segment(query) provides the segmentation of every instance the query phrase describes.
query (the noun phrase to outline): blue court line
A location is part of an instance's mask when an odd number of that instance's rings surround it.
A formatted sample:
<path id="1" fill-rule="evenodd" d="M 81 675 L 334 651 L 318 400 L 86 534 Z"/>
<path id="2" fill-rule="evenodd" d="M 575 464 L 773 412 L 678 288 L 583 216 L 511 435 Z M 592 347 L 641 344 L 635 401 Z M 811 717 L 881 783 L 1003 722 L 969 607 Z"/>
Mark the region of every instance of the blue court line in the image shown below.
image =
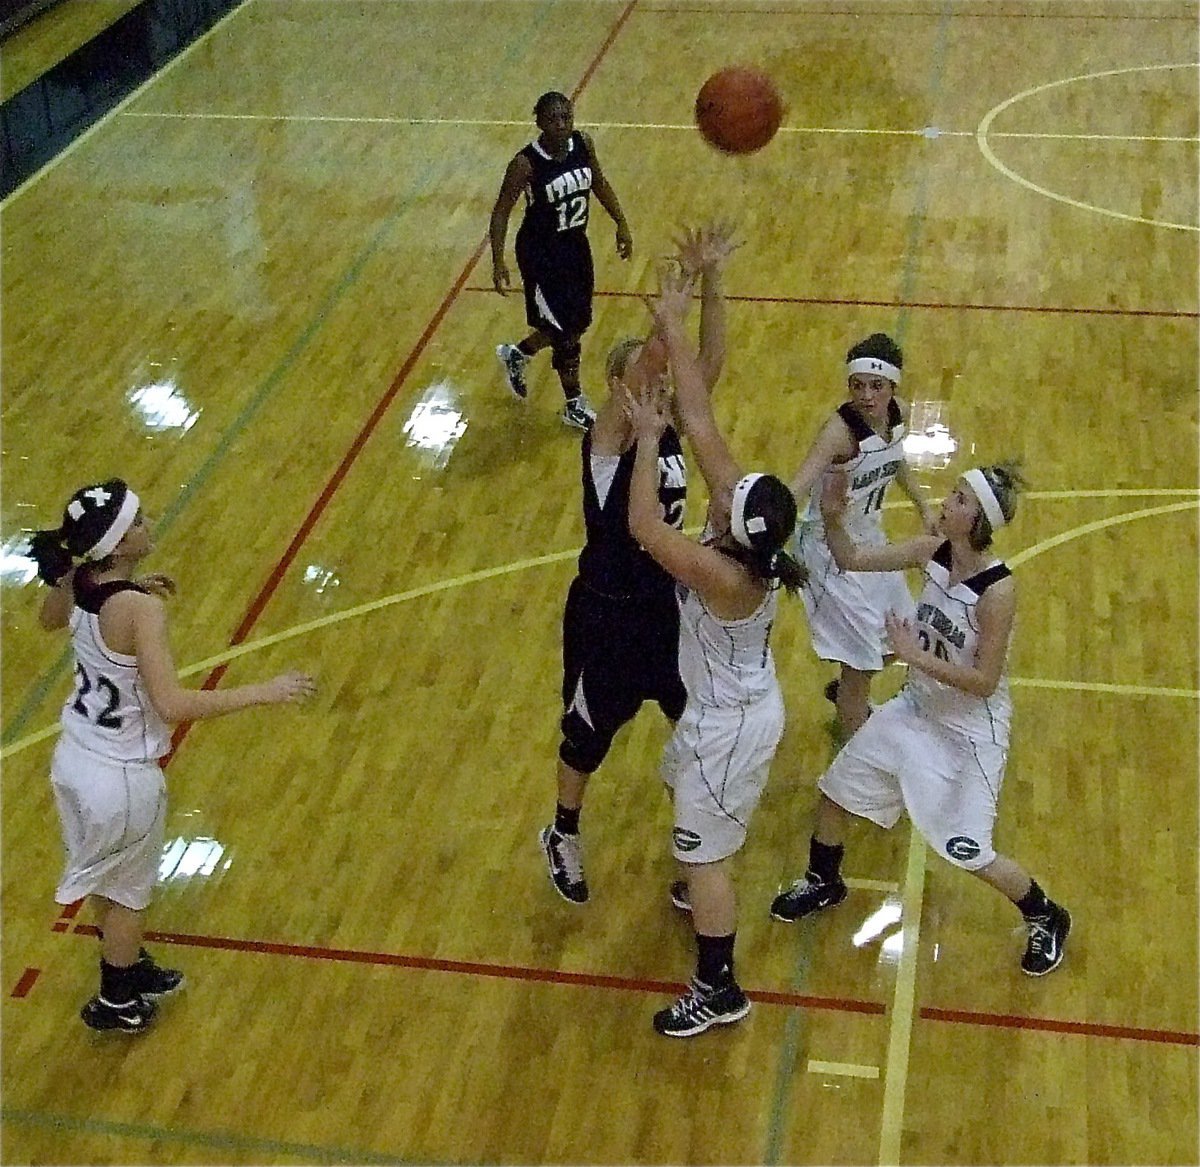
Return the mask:
<path id="1" fill-rule="evenodd" d="M 0 1110 L 0 1122 L 26 1126 L 39 1127 L 80 1135 L 101 1135 L 159 1142 L 170 1142 L 223 1150 L 293 1157 L 304 1162 L 362 1164 L 390 1164 L 399 1167 L 414 1167 L 418 1163 L 432 1167 L 459 1167 L 457 1161 L 436 1161 L 423 1156 L 417 1160 L 354 1148 L 302 1143 L 240 1135 L 230 1132 L 195 1130 L 98 1119 L 5 1107 Z"/>
<path id="2" fill-rule="evenodd" d="M 235 419 L 223 432 L 217 445 L 164 512 L 155 526 L 156 539 L 167 533 L 199 489 L 204 485 L 263 406 L 268 402 L 291 369 L 377 250 L 384 236 L 401 220 L 405 213 L 426 191 L 435 177 L 444 178 L 449 163 L 443 158 L 443 165 L 437 173 L 428 165 L 418 177 L 416 187 L 393 214 L 385 219 L 335 287 L 326 297 L 301 333 Z M 0 734 L 0 745 L 7 745 L 21 734 L 52 688 L 71 667 L 72 653 L 68 645 L 50 667 L 44 671 L 27 693 L 16 713 Z M 524 50 L 527 33 L 524 29 L 520 40 L 511 43 L 507 55 L 497 59 L 496 73 L 517 61 L 517 54 Z M 541 6 L 530 31 L 536 32 L 549 18 L 554 0 L 547 0 Z"/>
<path id="3" fill-rule="evenodd" d="M 783 1038 L 780 1049 L 767 1132 L 767 1140 L 762 1163 L 768 1167 L 777 1167 L 781 1162 L 784 1137 L 790 1126 L 790 1100 L 794 1091 L 797 1060 L 807 1024 L 804 1010 L 791 1010 L 785 1022 Z M 902 345 L 910 312 L 907 303 L 913 299 L 913 288 L 916 278 L 916 263 L 927 210 L 931 168 L 927 165 L 923 170 L 909 221 L 899 296 L 902 305 L 897 316 L 896 339 Z M 932 125 L 940 98 L 952 4 L 946 0 L 939 19 L 928 87 Z M 811 934 L 802 937 L 792 983 L 792 989 L 799 992 L 807 980 L 812 950 Z M 938 141 L 932 137 L 930 145 Z"/>

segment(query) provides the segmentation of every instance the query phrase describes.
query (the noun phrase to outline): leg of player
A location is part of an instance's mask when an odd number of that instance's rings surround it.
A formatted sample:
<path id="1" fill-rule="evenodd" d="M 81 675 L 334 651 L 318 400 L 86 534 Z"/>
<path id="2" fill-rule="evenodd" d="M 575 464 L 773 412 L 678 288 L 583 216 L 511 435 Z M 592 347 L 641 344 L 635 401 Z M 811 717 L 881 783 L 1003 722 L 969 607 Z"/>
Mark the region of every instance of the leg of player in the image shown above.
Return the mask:
<path id="1" fill-rule="evenodd" d="M 1065 944 L 1073 920 L 1067 909 L 1051 900 L 1037 883 L 1014 860 L 998 854 L 989 866 L 971 872 L 1007 897 L 1020 910 L 1028 931 L 1027 946 L 1021 962 L 1022 970 L 1032 976 L 1045 975 L 1059 966 L 1065 953 Z"/>
<path id="2" fill-rule="evenodd" d="M 595 421 L 595 412 L 581 391 L 580 376 L 581 342 L 577 336 L 555 344 L 553 348 L 552 364 L 558 374 L 563 390 L 565 401 L 562 417 L 564 424 L 585 430 Z"/>
<path id="3" fill-rule="evenodd" d="M 843 663 L 836 689 L 835 702 L 843 735 L 847 739 L 862 726 L 870 715 L 869 693 L 873 673 L 859 670 Z"/>
<path id="4" fill-rule="evenodd" d="M 535 329 L 524 339 L 516 345 L 504 343 L 497 347 L 496 354 L 503 368 L 508 387 L 516 397 L 523 400 L 527 395 L 526 365 L 531 358 L 551 344 L 550 337 Z"/>
<path id="5" fill-rule="evenodd" d="M 560 759 L 557 770 L 557 800 L 554 823 L 544 828 L 540 837 L 551 881 L 561 896 L 569 902 L 578 904 L 587 903 L 589 891 L 583 869 L 579 828 L 579 818 L 589 775 L 573 768 Z"/>
<path id="6" fill-rule="evenodd" d="M 845 899 L 847 889 L 840 870 L 844 851 L 844 840 L 852 815 L 819 790 L 813 833 L 810 839 L 810 855 L 805 875 L 774 898 L 769 912 L 774 918 L 787 922 L 795 921 L 825 908 L 835 906 Z"/>
<path id="7" fill-rule="evenodd" d="M 689 988 L 672 1006 L 655 1014 L 654 1025 L 657 1032 L 668 1036 L 687 1037 L 701 1033 L 715 1025 L 734 1023 L 747 1015 L 752 1006 L 734 976 L 734 948 L 736 936 L 736 900 L 728 858 L 711 863 L 687 865 L 687 885 L 697 943 L 697 968 Z"/>

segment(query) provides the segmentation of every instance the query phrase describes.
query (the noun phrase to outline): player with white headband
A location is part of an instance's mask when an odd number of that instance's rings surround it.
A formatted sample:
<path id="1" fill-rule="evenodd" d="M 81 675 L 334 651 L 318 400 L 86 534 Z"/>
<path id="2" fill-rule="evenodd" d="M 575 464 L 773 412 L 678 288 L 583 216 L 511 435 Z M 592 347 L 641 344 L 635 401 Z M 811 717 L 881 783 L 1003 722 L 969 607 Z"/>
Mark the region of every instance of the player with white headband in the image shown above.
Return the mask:
<path id="1" fill-rule="evenodd" d="M 170 746 L 170 723 L 200 719 L 255 705 L 294 701 L 314 691 L 310 677 L 290 672 L 267 682 L 226 690 L 196 691 L 179 685 L 167 637 L 164 597 L 174 594 L 175 582 L 160 573 L 134 578 L 134 567 L 153 550 L 153 540 L 137 494 L 118 478 L 77 490 L 67 504 L 59 529 L 34 532 L 30 552 L 49 591 L 38 615 L 43 629 L 71 628 L 76 684 L 61 710 L 62 733 L 51 761 L 51 778 L 66 854 L 66 866 L 54 899 L 64 905 L 89 897 L 101 935 L 100 990 L 82 1009 L 82 1020 L 92 1029 L 137 1032 L 147 1028 L 157 1010 L 153 1001 L 182 987 L 182 973 L 159 966 L 141 945 L 144 913 L 155 883 L 163 842 L 166 800 L 163 773 L 158 761 Z"/>
<path id="2" fill-rule="evenodd" d="M 852 814 L 890 829 L 905 810 L 926 842 L 944 858 L 977 876 L 1009 898 L 1021 912 L 1029 933 L 1021 967 L 1030 976 L 1046 975 L 1060 964 L 1072 919 L 1016 862 L 993 849 L 993 830 L 1008 751 L 1011 705 L 1005 669 L 1016 604 L 1015 584 L 1008 566 L 989 552 L 994 532 L 1011 521 L 1022 481 L 1013 464 L 1006 463 L 965 472 L 942 505 L 938 534 L 873 548 L 854 542 L 846 532 L 847 492 L 842 475 L 827 479 L 821 500 L 830 548 L 841 568 L 868 573 L 922 567 L 925 581 L 913 618 L 890 612 L 885 623 L 896 656 L 909 666 L 906 685 L 849 739 L 821 780 L 807 873 L 775 898 L 770 909 L 774 917 L 790 922 L 841 902 L 848 892 L 840 871 L 844 838 Z"/>
<path id="3" fill-rule="evenodd" d="M 925 530 L 933 529 L 934 515 L 910 477 L 903 450 L 907 406 L 896 396 L 904 358 L 898 345 L 886 334 L 876 333 L 849 348 L 846 369 L 849 397 L 826 421 L 793 479 L 792 489 L 803 512 L 797 527 L 795 554 L 810 573 L 803 593 L 813 648 L 819 658 L 840 665 L 839 677 L 827 686 L 826 695 L 836 703 L 843 736 L 850 736 L 869 716 L 869 689 L 872 676 L 884 666 L 890 654 L 883 622 L 888 610 L 911 610 L 911 602 L 901 573 L 866 575 L 839 570 L 830 553 L 819 508 L 820 480 L 837 466 L 847 473 L 850 496 L 846 519 L 848 533 L 856 541 L 873 547 L 885 542 L 881 512 L 889 486 L 894 480 L 915 504 Z"/>
<path id="4" fill-rule="evenodd" d="M 653 1019 L 658 1033 L 684 1038 L 745 1017 L 751 1005 L 735 978 L 736 901 L 730 863 L 745 841 L 748 823 L 763 791 L 784 724 L 783 704 L 769 643 L 780 586 L 795 590 L 803 580 L 802 568 L 783 550 L 795 523 L 796 505 L 786 485 L 773 475 L 742 473 L 716 426 L 700 366 L 681 327 L 689 293 L 685 282 L 663 275 L 659 300 L 652 310 L 667 347 L 676 389 L 676 412 L 710 492 L 709 529 L 698 543 L 665 520 L 658 498 L 657 437 L 669 420 L 668 402 L 651 391 L 629 401 L 628 412 L 638 440 L 630 490 L 629 529 L 636 541 L 676 580 L 679 609 L 679 666 L 688 701 L 664 755 L 662 774 L 674 798 L 673 852 L 687 878 L 672 886 L 672 901 L 691 913 L 697 944 L 697 971 L 687 992 Z"/>

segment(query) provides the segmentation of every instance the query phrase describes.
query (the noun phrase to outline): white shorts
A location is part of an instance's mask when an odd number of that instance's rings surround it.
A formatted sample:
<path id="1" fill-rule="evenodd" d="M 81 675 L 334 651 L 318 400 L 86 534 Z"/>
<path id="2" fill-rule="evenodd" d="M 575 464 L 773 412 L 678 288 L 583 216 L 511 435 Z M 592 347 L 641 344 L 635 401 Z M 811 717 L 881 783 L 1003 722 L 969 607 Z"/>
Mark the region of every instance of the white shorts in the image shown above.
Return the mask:
<path id="1" fill-rule="evenodd" d="M 951 863 L 974 871 L 994 861 L 993 832 L 1007 751 L 995 743 L 975 741 L 923 716 L 904 690 L 877 710 L 844 746 L 818 784 L 821 791 L 840 806 L 883 827 L 892 828 L 904 809 L 926 842 Z"/>
<path id="2" fill-rule="evenodd" d="M 748 823 L 766 785 L 771 762 L 784 730 L 784 708 L 778 689 L 748 707 L 727 708 L 704 707 L 689 703 L 664 752 L 662 779 L 673 791 L 675 823 L 673 833 L 674 857 L 687 864 L 710 864 L 736 853 L 744 845 Z"/>
<path id="3" fill-rule="evenodd" d="M 51 762 L 51 777 L 66 853 L 66 866 L 54 899 L 65 905 L 92 894 L 102 896 L 135 911 L 147 907 L 156 880 L 163 844 L 166 802 L 164 775 L 157 762 L 120 762 L 89 751 L 64 734 L 58 742 Z"/>
<path id="4" fill-rule="evenodd" d="M 813 648 L 820 659 L 842 663 L 860 671 L 875 672 L 883 668 L 884 658 L 891 650 L 884 627 L 884 618 L 891 609 L 910 619 L 915 615 L 915 606 L 902 572 L 844 572 L 838 568 L 826 542 L 807 532 L 799 541 L 798 554 L 810 576 L 801 593 L 807 614 Z"/>

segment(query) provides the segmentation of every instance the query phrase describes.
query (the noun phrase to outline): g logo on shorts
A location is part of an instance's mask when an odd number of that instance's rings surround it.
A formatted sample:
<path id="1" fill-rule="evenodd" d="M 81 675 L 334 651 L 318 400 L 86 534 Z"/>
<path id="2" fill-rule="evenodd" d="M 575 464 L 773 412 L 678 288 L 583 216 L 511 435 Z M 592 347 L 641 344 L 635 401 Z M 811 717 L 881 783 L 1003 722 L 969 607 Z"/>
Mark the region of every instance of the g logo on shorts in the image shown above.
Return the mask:
<path id="1" fill-rule="evenodd" d="M 676 826 L 673 830 L 673 840 L 676 848 L 682 852 L 689 852 L 697 850 L 702 844 L 702 839 L 695 832 Z"/>
<path id="2" fill-rule="evenodd" d="M 980 845 L 972 838 L 965 836 L 955 836 L 948 841 L 945 848 L 948 855 L 953 859 L 963 862 L 969 861 L 978 857 L 981 850 Z"/>

